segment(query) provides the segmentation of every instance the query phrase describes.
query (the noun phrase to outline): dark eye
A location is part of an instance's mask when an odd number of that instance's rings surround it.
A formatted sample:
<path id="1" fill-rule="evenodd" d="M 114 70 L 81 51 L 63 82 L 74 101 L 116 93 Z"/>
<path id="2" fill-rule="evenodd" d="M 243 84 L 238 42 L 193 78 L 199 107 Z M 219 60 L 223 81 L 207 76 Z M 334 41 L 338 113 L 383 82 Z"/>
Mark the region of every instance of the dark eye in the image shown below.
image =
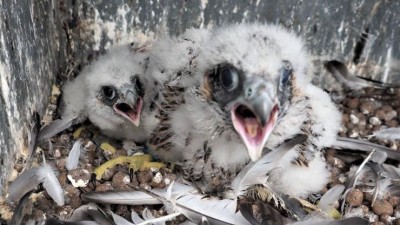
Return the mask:
<path id="1" fill-rule="evenodd" d="M 135 87 L 136 91 L 139 96 L 143 97 L 145 93 L 144 87 L 142 83 L 137 75 L 136 75 L 131 78 L 131 83 L 135 85 Z"/>
<path id="2" fill-rule="evenodd" d="M 226 90 L 231 91 L 237 87 L 239 78 L 237 71 L 234 68 L 230 67 L 221 67 L 218 72 L 221 85 L 226 89 Z"/>
<path id="3" fill-rule="evenodd" d="M 116 97 L 116 92 L 114 87 L 110 86 L 103 86 L 102 89 L 102 93 L 103 95 L 106 99 L 111 101 L 112 100 Z"/>
<path id="4" fill-rule="evenodd" d="M 293 73 L 293 71 L 291 63 L 287 61 L 283 61 L 283 65 L 281 73 L 281 76 L 280 80 L 281 86 L 285 86 Z"/>

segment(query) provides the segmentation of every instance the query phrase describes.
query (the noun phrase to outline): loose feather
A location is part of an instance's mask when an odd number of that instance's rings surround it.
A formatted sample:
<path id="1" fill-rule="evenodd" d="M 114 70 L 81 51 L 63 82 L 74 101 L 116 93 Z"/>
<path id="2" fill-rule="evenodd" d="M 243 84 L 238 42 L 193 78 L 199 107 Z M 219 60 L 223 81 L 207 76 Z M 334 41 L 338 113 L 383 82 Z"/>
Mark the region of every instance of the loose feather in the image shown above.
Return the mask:
<path id="1" fill-rule="evenodd" d="M 299 135 L 284 143 L 275 150 L 271 151 L 258 161 L 249 163 L 235 178 L 232 182 L 232 189 L 234 190 L 235 198 L 245 193 L 249 186 L 257 184 L 265 184 L 267 180 L 267 175 L 271 170 L 275 168 L 280 159 L 287 153 L 297 145 L 303 143 L 308 138 L 304 135 Z"/>
<path id="2" fill-rule="evenodd" d="M 30 198 L 29 198 L 32 192 L 28 192 L 22 197 L 15 209 L 13 213 L 12 218 L 9 224 L 10 225 L 19 225 L 21 224 L 27 209 L 30 210 L 31 210 L 32 205 L 29 204 Z"/>
<path id="3" fill-rule="evenodd" d="M 69 171 L 77 168 L 79 161 L 80 156 L 82 147 L 81 142 L 81 140 L 77 140 L 74 144 L 68 156 L 67 160 L 66 167 L 68 170 Z"/>
<path id="4" fill-rule="evenodd" d="M 334 60 L 330 61 L 328 61 L 324 63 L 325 68 L 332 74 L 334 78 L 346 88 L 350 90 L 358 90 L 363 88 L 372 87 L 382 89 L 384 88 L 395 87 L 395 86 L 383 83 L 378 81 L 372 80 L 365 78 L 356 76 L 351 74 L 348 70 L 346 66 L 342 63 L 338 61 Z"/>
<path id="5" fill-rule="evenodd" d="M 124 218 L 116 214 L 111 211 L 110 212 L 111 214 L 114 222 L 116 223 L 114 224 L 121 225 L 136 225 L 128 221 Z"/>
<path id="6" fill-rule="evenodd" d="M 328 212 L 333 208 L 333 204 L 340 198 L 342 194 L 345 189 L 345 186 L 343 185 L 337 184 L 339 185 L 336 185 L 332 188 L 327 191 L 321 198 L 318 205 L 322 211 L 323 210 L 324 212 Z"/>
<path id="7" fill-rule="evenodd" d="M 69 118 L 67 119 L 58 119 L 53 121 L 48 125 L 42 128 L 39 133 L 38 138 L 39 141 L 45 140 L 50 138 L 74 125 L 75 123 L 76 118 Z"/>
<path id="8" fill-rule="evenodd" d="M 337 137 L 336 141 L 333 143 L 332 147 L 338 149 L 347 149 L 356 151 L 369 152 L 375 149 L 378 151 L 382 151 L 387 153 L 387 157 L 395 160 L 400 161 L 400 152 L 396 151 L 393 150 L 384 146 L 369 142 L 368 141 L 349 138 L 343 137 Z"/>
<path id="9" fill-rule="evenodd" d="M 27 193 L 35 189 L 42 182 L 43 178 L 43 177 L 39 176 L 39 168 L 32 168 L 30 169 L 25 171 L 20 174 L 11 184 L 8 189 L 8 200 L 12 202 L 17 202 Z"/>
<path id="10" fill-rule="evenodd" d="M 74 222 L 64 221 L 53 218 L 50 218 L 46 220 L 45 225 L 103 225 L 105 224 L 100 224 L 94 221 L 80 221 Z"/>
<path id="11" fill-rule="evenodd" d="M 104 192 L 87 192 L 82 194 L 82 199 L 89 202 L 93 202 L 107 204 L 112 204 L 133 205 L 144 205 L 142 204 L 148 205 L 161 204 L 163 202 L 153 196 L 141 191 L 106 191 Z"/>
<path id="12" fill-rule="evenodd" d="M 400 128 L 396 127 L 397 128 L 389 128 L 383 129 L 376 131 L 375 130 L 371 136 L 371 137 L 375 137 L 379 139 L 390 140 L 396 140 L 400 139 Z"/>
<path id="13" fill-rule="evenodd" d="M 369 221 L 365 219 L 358 217 L 350 217 L 352 218 L 348 218 L 340 220 L 319 219 L 311 220 L 307 220 L 294 223 L 292 225 L 336 225 L 368 225 L 369 223 Z"/>
<path id="14" fill-rule="evenodd" d="M 132 220 L 134 224 L 139 224 L 145 221 L 133 210 L 132 209 L 131 216 L 131 220 Z"/>
<path id="15" fill-rule="evenodd" d="M 43 166 L 39 168 L 38 173 L 40 177 L 43 177 L 43 186 L 46 190 L 49 195 L 59 206 L 64 205 L 64 194 L 61 186 L 53 170 L 49 165 L 45 164 Z"/>

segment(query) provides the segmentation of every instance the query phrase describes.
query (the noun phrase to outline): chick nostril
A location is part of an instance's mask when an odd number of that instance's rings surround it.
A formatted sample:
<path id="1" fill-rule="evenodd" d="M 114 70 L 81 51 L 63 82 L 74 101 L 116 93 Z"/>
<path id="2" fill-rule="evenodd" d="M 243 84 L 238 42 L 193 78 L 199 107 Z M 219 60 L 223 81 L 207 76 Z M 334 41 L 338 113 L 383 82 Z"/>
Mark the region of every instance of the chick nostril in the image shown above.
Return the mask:
<path id="1" fill-rule="evenodd" d="M 252 88 L 248 88 L 246 93 L 247 95 L 247 97 L 251 97 L 253 92 Z"/>
<path id="2" fill-rule="evenodd" d="M 125 103 L 120 103 L 116 105 L 116 108 L 121 111 L 123 112 L 127 112 L 133 109 L 127 104 Z"/>

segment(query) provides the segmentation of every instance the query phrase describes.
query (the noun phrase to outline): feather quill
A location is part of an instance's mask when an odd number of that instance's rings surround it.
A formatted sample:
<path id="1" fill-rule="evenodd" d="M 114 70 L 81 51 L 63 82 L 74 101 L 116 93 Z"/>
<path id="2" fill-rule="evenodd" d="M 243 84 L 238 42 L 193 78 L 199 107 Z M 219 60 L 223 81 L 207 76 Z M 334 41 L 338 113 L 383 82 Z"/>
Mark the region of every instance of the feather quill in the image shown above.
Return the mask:
<path id="1" fill-rule="evenodd" d="M 68 156 L 67 160 L 66 167 L 68 170 L 69 171 L 77 168 L 79 161 L 80 156 L 82 147 L 81 142 L 81 140 L 77 140 L 74 144 Z"/>
<path id="2" fill-rule="evenodd" d="M 371 137 L 375 137 L 379 139 L 392 140 L 396 140 L 400 139 L 400 128 L 396 127 L 397 128 L 389 128 L 383 129 L 376 131 L 374 131 L 372 135 L 369 136 Z"/>
<path id="3" fill-rule="evenodd" d="M 357 151 L 367 152 L 371 152 L 374 148 L 377 151 L 382 151 L 387 153 L 387 157 L 395 160 L 400 161 L 400 153 L 399 151 L 395 151 L 391 149 L 384 146 L 369 142 L 369 141 L 355 139 L 343 137 L 337 137 L 336 141 L 333 143 L 332 147 L 336 149 L 347 149 Z"/>

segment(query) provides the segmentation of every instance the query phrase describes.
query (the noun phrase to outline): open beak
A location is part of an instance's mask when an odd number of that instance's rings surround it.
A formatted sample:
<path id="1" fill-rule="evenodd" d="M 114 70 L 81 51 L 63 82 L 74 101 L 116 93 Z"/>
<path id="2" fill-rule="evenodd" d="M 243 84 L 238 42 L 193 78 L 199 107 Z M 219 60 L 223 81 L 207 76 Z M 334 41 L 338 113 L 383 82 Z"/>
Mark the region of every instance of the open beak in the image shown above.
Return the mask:
<path id="1" fill-rule="evenodd" d="M 140 126 L 140 119 L 141 113 L 143 106 L 143 101 L 142 97 L 136 95 L 134 89 L 135 91 L 134 87 L 123 87 L 121 91 L 123 94 L 121 97 L 113 106 L 114 111 L 131 122 L 136 126 Z"/>
<path id="2" fill-rule="evenodd" d="M 265 84 L 266 81 L 259 79 L 254 79 L 246 84 L 245 84 L 243 96 L 243 100 L 239 102 L 231 110 L 231 116 L 234 127 L 246 145 L 250 157 L 252 161 L 258 160 L 261 156 L 265 144 L 275 125 L 279 111 L 278 103 L 276 99 L 272 99 Z M 248 94 L 248 89 L 252 89 L 252 95 Z"/>

